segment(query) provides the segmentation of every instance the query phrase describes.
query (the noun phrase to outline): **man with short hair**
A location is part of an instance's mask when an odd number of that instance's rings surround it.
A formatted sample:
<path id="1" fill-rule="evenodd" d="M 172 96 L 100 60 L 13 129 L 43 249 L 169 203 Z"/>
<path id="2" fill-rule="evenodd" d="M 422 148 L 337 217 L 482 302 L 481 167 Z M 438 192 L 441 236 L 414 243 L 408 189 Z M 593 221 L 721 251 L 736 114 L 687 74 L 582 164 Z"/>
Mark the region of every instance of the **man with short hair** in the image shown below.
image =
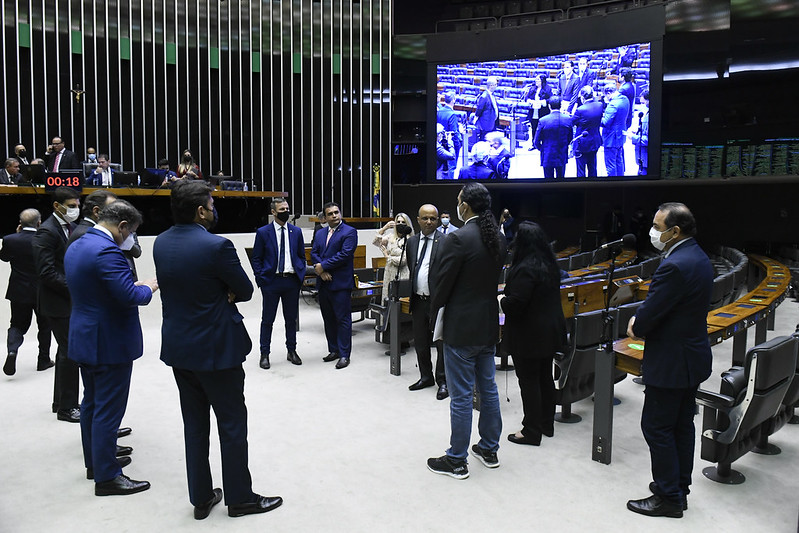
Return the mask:
<path id="1" fill-rule="evenodd" d="M 120 200 L 105 205 L 99 213 L 96 225 L 86 231 L 85 235 L 69 247 L 64 258 L 66 281 L 72 295 L 72 314 L 70 318 L 69 353 L 72 360 L 79 364 L 84 388 L 84 396 L 81 405 L 81 432 L 84 460 L 88 478 L 95 480 L 95 496 L 126 495 L 148 490 L 150 482 L 133 480 L 123 474 L 121 467 L 129 463 L 131 459 L 117 459 L 117 440 L 120 423 L 125 413 L 129 392 L 133 360 L 142 356 L 143 341 L 137 306 L 147 305 L 158 288 L 155 278 L 144 282 L 135 282 L 120 246 L 130 239 L 142 221 L 141 215 L 128 201 Z"/>
<path id="2" fill-rule="evenodd" d="M 461 133 L 459 128 L 458 113 L 454 111 L 455 97 L 455 91 L 446 91 L 443 96 L 443 102 L 437 111 L 437 124 L 443 126 L 445 134 L 451 141 L 455 154 L 455 160 L 452 164 L 450 170 L 450 177 L 454 172 L 463 142 Z"/>
<path id="3" fill-rule="evenodd" d="M 20 173 L 20 164 L 17 158 L 9 158 L 5 160 L 4 167 L 0 172 L 0 185 L 6 185 L 13 186 L 18 184 L 22 177 Z"/>
<path id="4" fill-rule="evenodd" d="M 17 353 L 30 326 L 34 313 L 37 321 L 39 354 L 37 362 L 37 370 L 42 371 L 54 366 L 55 362 L 50 359 L 51 331 L 49 323 L 36 307 L 37 275 L 33 256 L 32 241 L 41 221 L 41 216 L 38 210 L 30 208 L 21 212 L 16 233 L 4 236 L 0 253 L 0 260 L 10 262 L 11 269 L 6 296 L 10 302 L 11 316 L 7 339 L 7 357 L 3 370 L 6 375 L 14 375 L 16 371 L 16 361 Z"/>
<path id="5" fill-rule="evenodd" d="M 587 86 L 593 89 L 593 85 L 596 78 L 596 72 L 595 72 L 588 68 L 588 60 L 586 56 L 580 56 L 578 59 L 578 69 L 575 75 L 577 79 L 576 84 L 576 89 L 570 101 L 568 112 L 573 114 L 575 109 L 580 105 L 580 95 L 581 89 Z"/>
<path id="6" fill-rule="evenodd" d="M 630 108 L 630 103 L 627 98 L 618 91 L 615 80 L 607 82 L 604 88 L 606 106 L 601 120 L 604 156 L 607 176 L 624 176 L 624 157 L 623 148 L 625 141 L 624 131 L 626 127 L 627 114 Z"/>
<path id="7" fill-rule="evenodd" d="M 647 297 L 627 325 L 627 334 L 632 339 L 646 339 L 642 367 L 645 398 L 641 419 L 641 428 L 650 450 L 653 481 L 649 486 L 652 496 L 639 500 L 628 500 L 627 509 L 644 515 L 680 518 L 686 508 L 693 465 L 695 442 L 694 416 L 696 412 L 696 394 L 698 386 L 710 376 L 712 368 L 712 354 L 706 330 L 706 318 L 709 310 L 714 276 L 713 268 L 707 256 L 695 240 L 696 222 L 688 207 L 680 203 L 665 203 L 658 208 L 650 232 L 650 239 L 655 248 L 666 253 L 653 277 Z"/>
<path id="8" fill-rule="evenodd" d="M 95 186 L 110 187 L 113 185 L 113 174 L 117 171 L 110 167 L 110 162 L 108 154 L 100 154 L 97 158 L 97 166 L 87 179 Z"/>
<path id="9" fill-rule="evenodd" d="M 88 230 L 96 225 L 99 219 L 100 211 L 107 205 L 117 200 L 117 195 L 110 191 L 106 190 L 97 190 L 85 197 L 82 211 L 83 217 L 80 223 L 72 231 L 67 244 L 69 246 L 75 241 L 84 235 Z"/>
<path id="10" fill-rule="evenodd" d="M 497 78 L 492 76 L 486 79 L 486 88 L 478 98 L 475 103 L 474 121 L 477 127 L 476 133 L 478 140 L 484 140 L 487 133 L 495 130 L 499 116 L 498 106 L 494 93 L 498 85 Z"/>
<path id="11" fill-rule="evenodd" d="M 441 225 L 435 228 L 444 235 L 450 234 L 458 230 L 458 227 L 451 223 L 451 217 L 449 212 L 443 209 L 440 213 L 440 219 Z"/>
<path id="12" fill-rule="evenodd" d="M 19 162 L 21 164 L 27 165 L 32 163 L 28 160 L 28 155 L 26 149 L 26 148 L 23 144 L 19 144 L 14 147 L 14 156 Z"/>
<path id="13" fill-rule="evenodd" d="M 175 225 L 155 238 L 153 253 L 163 310 L 161 360 L 172 368 L 179 393 L 183 421 L 189 496 L 197 520 L 205 519 L 223 496 L 222 489 L 213 487 L 209 457 L 210 412 L 212 406 L 216 417 L 221 451 L 224 494 L 230 517 L 267 512 L 282 505 L 282 498 L 260 496 L 252 491 L 252 481 L 248 466 L 247 411 L 244 396 L 244 371 L 242 364 L 253 347 L 241 316 L 235 304 L 252 298 L 252 285 L 241 265 L 235 248 L 231 240 L 209 233 L 217 220 L 210 186 L 202 180 L 178 180 L 171 192 L 171 207 Z"/>
<path id="14" fill-rule="evenodd" d="M 580 98 L 582 103 L 574 112 L 572 123 L 575 128 L 573 149 L 578 177 L 597 177 L 597 152 L 602 143 L 602 138 L 600 132 L 600 125 L 603 113 L 603 103 L 595 100 L 593 91 L 590 86 L 585 86 L 580 89 Z"/>
<path id="15" fill-rule="evenodd" d="M 325 333 L 329 354 L 322 359 L 326 362 L 337 361 L 336 369 L 346 368 L 350 362 L 352 339 L 351 294 L 354 283 L 354 255 L 358 240 L 356 230 L 343 222 L 338 203 L 328 202 L 323 207 L 324 219 L 328 226 L 327 231 L 317 231 L 314 237 L 311 255 L 312 261 L 317 277 L 318 297 L 324 324 Z"/>
<path id="16" fill-rule="evenodd" d="M 41 314 L 47 317 L 58 345 L 56 357 L 53 410 L 58 420 L 76 423 L 80 422 L 80 411 L 78 407 L 79 372 L 77 364 L 68 358 L 69 324 L 71 309 L 71 299 L 65 276 L 64 259 L 69 236 L 75 228 L 74 222 L 78 217 L 80 210 L 79 194 L 75 189 L 60 187 L 53 192 L 53 214 L 41 224 L 33 239 L 32 246 L 39 283 L 37 303 Z"/>
<path id="17" fill-rule="evenodd" d="M 285 325 L 287 360 L 296 365 L 301 365 L 302 361 L 296 351 L 296 331 L 299 303 L 299 295 L 306 269 L 304 242 L 301 229 L 288 222 L 291 213 L 289 204 L 283 197 L 275 197 L 271 203 L 271 213 L 274 218 L 273 223 L 263 226 L 256 231 L 255 241 L 252 253 L 251 262 L 257 285 L 261 290 L 263 298 L 260 337 L 260 367 L 267 370 L 272 366 L 269 359 L 273 326 L 277 311 L 278 302 L 282 302 L 283 316 Z"/>
<path id="18" fill-rule="evenodd" d="M 80 169 L 81 165 L 77 155 L 73 152 L 65 148 L 65 144 L 62 138 L 57 136 L 53 138 L 48 150 L 46 157 L 47 163 L 47 171 L 56 172 Z"/>
<path id="19" fill-rule="evenodd" d="M 561 179 L 565 177 L 565 167 L 568 161 L 568 146 L 572 139 L 572 128 L 571 119 L 560 111 L 561 98 L 557 96 L 551 96 L 548 101 L 551 112 L 540 120 L 532 144 L 540 151 L 544 177 L 550 179 L 557 177 Z"/>
<path id="20" fill-rule="evenodd" d="M 494 171 L 488 164 L 490 149 L 489 143 L 485 141 L 479 141 L 473 145 L 470 153 L 470 157 L 473 162 L 469 165 L 461 168 L 458 178 L 460 180 L 474 179 L 481 180 L 496 179 L 497 175 Z"/>
<path id="21" fill-rule="evenodd" d="M 649 130 L 649 89 L 644 89 L 641 94 L 640 99 L 641 104 L 645 106 L 645 110 L 639 113 L 640 117 L 638 130 L 633 133 L 628 133 L 635 148 L 636 158 L 638 166 L 638 175 L 647 175 L 648 171 L 648 152 Z"/>
<path id="22" fill-rule="evenodd" d="M 562 70 L 558 77 L 558 85 L 560 101 L 557 109 L 559 109 L 562 102 L 564 105 L 564 111 L 568 111 L 572 100 L 576 100 L 577 95 L 580 89 L 578 77 L 574 73 L 574 66 L 572 60 L 565 60 L 562 64 Z M 550 103 L 550 108 L 553 112 L 556 109 Z"/>

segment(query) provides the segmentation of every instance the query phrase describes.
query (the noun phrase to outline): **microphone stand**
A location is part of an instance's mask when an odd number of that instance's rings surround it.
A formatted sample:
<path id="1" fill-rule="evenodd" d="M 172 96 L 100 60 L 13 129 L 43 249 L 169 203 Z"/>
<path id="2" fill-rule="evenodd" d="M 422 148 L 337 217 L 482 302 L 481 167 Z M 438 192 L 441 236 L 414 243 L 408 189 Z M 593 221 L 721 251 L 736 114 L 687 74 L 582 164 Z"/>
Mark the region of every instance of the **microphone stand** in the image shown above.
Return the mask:
<path id="1" fill-rule="evenodd" d="M 398 377 L 401 373 L 401 356 L 399 335 L 400 331 L 400 323 L 399 316 L 400 312 L 399 289 L 399 279 L 400 269 L 398 266 L 393 282 L 389 287 L 389 301 L 388 305 L 389 309 L 388 318 L 390 332 L 389 333 L 389 339 L 390 347 L 389 351 L 390 359 L 390 373 Z M 402 265 L 402 260 L 406 255 L 407 235 L 402 237 L 402 241 L 401 254 L 399 260 L 399 265 Z"/>

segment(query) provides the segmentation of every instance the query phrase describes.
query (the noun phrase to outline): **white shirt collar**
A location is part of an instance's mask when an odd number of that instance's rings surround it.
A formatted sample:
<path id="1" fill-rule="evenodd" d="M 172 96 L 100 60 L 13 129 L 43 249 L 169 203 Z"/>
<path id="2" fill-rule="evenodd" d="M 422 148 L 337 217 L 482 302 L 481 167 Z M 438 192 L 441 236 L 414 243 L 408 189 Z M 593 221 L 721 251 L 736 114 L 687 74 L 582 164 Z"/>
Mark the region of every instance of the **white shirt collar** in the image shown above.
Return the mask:
<path id="1" fill-rule="evenodd" d="M 37 230 L 37 228 L 29 227 L 23 227 L 22 230 L 25 231 L 29 231 L 36 232 Z"/>
<path id="2" fill-rule="evenodd" d="M 105 234 L 116 244 L 116 242 L 111 232 L 106 228 L 102 226 L 95 224 L 94 229 L 98 229 L 97 230 L 102 232 Z"/>
<path id="3" fill-rule="evenodd" d="M 693 237 L 681 240 L 676 243 L 665 253 L 664 258 L 666 258 L 678 247 L 684 243 L 688 241 L 694 239 L 692 238 Z"/>

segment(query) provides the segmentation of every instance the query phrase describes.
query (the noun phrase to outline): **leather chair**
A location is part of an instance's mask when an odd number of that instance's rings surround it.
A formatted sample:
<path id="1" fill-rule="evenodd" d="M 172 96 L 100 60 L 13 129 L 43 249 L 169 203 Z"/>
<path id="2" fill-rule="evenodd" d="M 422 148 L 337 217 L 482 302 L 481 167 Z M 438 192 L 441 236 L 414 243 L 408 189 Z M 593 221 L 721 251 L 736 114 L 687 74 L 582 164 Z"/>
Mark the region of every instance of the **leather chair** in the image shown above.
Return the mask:
<path id="1" fill-rule="evenodd" d="M 797 365 L 791 382 L 779 408 L 774 415 L 763 423 L 760 438 L 752 452 L 764 455 L 776 455 L 782 452 L 780 448 L 775 445 L 768 442 L 768 438 L 780 429 L 793 418 L 795 409 L 799 404 L 799 353 L 797 356 Z M 799 350 L 799 331 L 791 336 L 795 339 L 795 351 Z"/>
<path id="2" fill-rule="evenodd" d="M 797 348 L 797 338 L 784 335 L 754 347 L 747 352 L 744 367 L 733 367 L 722 374 L 720 392 L 716 393 L 700 389 L 697 393 L 697 403 L 704 406 L 703 417 L 703 430 L 701 438 L 701 459 L 718 464 L 704 469 L 703 474 L 711 480 L 727 484 L 739 484 L 745 481 L 744 475 L 732 469 L 731 464 L 756 446 L 763 430 L 763 423 L 775 415 L 781 405 L 796 370 Z"/>

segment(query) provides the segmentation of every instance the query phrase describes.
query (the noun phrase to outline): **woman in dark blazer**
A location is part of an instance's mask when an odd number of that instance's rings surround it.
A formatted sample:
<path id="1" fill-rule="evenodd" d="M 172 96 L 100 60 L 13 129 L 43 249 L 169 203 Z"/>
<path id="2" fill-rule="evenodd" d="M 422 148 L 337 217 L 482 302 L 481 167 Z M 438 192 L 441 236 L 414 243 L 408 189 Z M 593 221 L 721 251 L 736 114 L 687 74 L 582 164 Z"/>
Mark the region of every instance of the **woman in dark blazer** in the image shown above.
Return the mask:
<path id="1" fill-rule="evenodd" d="M 512 356 L 520 386 L 524 413 L 521 431 L 507 436 L 509 441 L 519 444 L 539 445 L 543 434 L 552 437 L 554 433 L 555 393 L 552 371 L 553 358 L 556 352 L 562 350 L 566 342 L 566 324 L 560 301 L 560 272 L 546 235 L 539 225 L 531 222 L 522 222 L 517 230 L 513 244 L 513 260 L 508 273 L 504 294 L 500 299 L 501 308 L 505 315 L 503 342 L 505 350 Z"/>
<path id="2" fill-rule="evenodd" d="M 546 74 L 540 74 L 536 76 L 534 83 L 525 88 L 521 100 L 531 104 L 527 119 L 530 123 L 531 131 L 530 139 L 533 139 L 540 119 L 549 114 L 548 99 L 553 95 L 549 86 L 548 86 Z M 529 150 L 533 151 L 534 147 L 532 144 Z"/>

